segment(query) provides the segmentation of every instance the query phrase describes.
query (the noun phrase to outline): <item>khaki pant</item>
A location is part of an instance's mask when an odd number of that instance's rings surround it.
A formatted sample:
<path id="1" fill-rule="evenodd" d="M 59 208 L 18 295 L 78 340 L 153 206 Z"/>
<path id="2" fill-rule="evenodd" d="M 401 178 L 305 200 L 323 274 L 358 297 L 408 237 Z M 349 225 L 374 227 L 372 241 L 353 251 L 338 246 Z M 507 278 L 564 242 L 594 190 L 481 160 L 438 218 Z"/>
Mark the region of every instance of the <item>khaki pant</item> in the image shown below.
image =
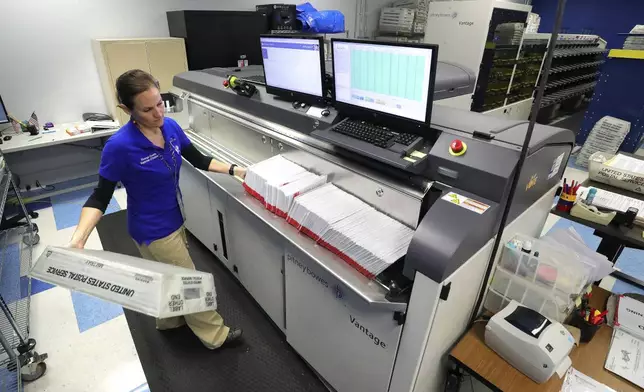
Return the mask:
<path id="1" fill-rule="evenodd" d="M 215 311 L 207 311 L 188 315 L 156 320 L 157 329 L 162 330 L 180 327 L 186 323 L 207 348 L 213 349 L 221 346 L 224 342 L 230 329 L 224 325 L 223 318 Z M 168 236 L 164 238 L 154 241 L 148 245 L 136 245 L 144 259 L 170 264 L 195 270 L 195 266 L 189 254 L 185 228 L 181 228 Z"/>

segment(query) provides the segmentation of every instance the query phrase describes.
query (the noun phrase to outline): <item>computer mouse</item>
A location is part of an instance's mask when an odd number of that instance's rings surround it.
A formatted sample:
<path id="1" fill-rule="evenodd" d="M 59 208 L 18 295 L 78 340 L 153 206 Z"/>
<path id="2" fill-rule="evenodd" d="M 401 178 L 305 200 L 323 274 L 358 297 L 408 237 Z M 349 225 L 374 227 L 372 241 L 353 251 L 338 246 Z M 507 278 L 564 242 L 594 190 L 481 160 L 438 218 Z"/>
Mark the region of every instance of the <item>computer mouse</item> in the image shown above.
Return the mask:
<path id="1" fill-rule="evenodd" d="M 4 136 L 3 139 L 4 141 L 8 141 L 12 139 L 12 136 L 8 135 Z"/>
<path id="2" fill-rule="evenodd" d="M 330 110 L 326 109 L 325 109 L 321 111 L 321 115 L 325 117 L 329 116 L 330 114 Z"/>

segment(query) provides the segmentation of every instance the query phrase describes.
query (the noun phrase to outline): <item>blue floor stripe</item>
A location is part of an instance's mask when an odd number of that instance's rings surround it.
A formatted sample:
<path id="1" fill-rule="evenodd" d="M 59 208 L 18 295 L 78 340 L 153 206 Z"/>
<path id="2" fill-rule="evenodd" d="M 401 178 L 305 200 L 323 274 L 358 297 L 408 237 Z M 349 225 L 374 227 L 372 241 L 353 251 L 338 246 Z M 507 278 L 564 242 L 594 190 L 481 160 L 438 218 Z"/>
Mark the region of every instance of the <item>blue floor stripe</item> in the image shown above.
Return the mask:
<path id="1" fill-rule="evenodd" d="M 616 279 L 613 287 L 610 291 L 616 294 L 622 294 L 631 293 L 640 294 L 644 295 L 644 290 L 636 286 L 621 280 Z"/>
<path id="2" fill-rule="evenodd" d="M 31 294 L 34 295 L 55 287 L 56 286 L 36 279 L 31 279 Z M 21 280 L 21 298 L 25 298 L 28 294 L 28 276 L 24 276 L 20 278 Z"/>
<path id="3" fill-rule="evenodd" d="M 123 314 L 123 310 L 121 306 L 78 292 L 72 291 L 71 294 L 76 317 L 79 330 L 81 333 L 86 331 L 103 323 L 113 319 Z"/>
<path id="4" fill-rule="evenodd" d="M 76 191 L 50 197 L 51 199 L 57 230 L 61 230 L 67 228 L 77 225 L 79 220 L 82 208 L 85 203 L 94 190 L 92 189 L 83 189 Z M 112 198 L 105 213 L 107 214 L 119 211 L 122 209 L 114 198 Z"/>
<path id="5" fill-rule="evenodd" d="M 615 264 L 616 267 L 620 269 L 623 273 L 637 278 L 644 281 L 644 250 L 640 250 L 629 248 L 625 248 Z"/>
<path id="6" fill-rule="evenodd" d="M 145 383 L 140 386 L 129 392 L 150 392 L 150 391 L 149 387 L 147 383 Z"/>
<path id="7" fill-rule="evenodd" d="M 560 229 L 566 229 L 572 226 L 582 238 L 584 242 L 589 248 L 593 249 L 597 249 L 601 241 L 600 237 L 594 235 L 594 229 L 584 225 L 574 222 L 562 218 L 558 220 L 554 226 L 548 232 L 554 231 Z"/>

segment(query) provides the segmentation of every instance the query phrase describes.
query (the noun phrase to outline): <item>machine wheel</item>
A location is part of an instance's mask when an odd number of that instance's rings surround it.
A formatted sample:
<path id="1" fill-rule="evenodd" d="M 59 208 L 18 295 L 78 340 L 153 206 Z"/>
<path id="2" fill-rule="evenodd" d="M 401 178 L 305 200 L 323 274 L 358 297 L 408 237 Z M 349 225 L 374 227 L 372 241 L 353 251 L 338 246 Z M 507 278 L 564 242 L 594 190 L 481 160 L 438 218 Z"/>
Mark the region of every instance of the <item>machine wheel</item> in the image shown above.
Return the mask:
<path id="1" fill-rule="evenodd" d="M 46 373 L 47 367 L 45 362 L 35 363 L 36 364 L 29 365 L 23 368 L 21 373 L 21 377 L 24 382 L 34 381 L 42 377 Z"/>
<path id="2" fill-rule="evenodd" d="M 23 236 L 23 241 L 26 245 L 33 246 L 37 245 L 39 243 L 40 239 L 39 233 L 38 235 L 36 232 L 30 240 L 30 236 Z"/>

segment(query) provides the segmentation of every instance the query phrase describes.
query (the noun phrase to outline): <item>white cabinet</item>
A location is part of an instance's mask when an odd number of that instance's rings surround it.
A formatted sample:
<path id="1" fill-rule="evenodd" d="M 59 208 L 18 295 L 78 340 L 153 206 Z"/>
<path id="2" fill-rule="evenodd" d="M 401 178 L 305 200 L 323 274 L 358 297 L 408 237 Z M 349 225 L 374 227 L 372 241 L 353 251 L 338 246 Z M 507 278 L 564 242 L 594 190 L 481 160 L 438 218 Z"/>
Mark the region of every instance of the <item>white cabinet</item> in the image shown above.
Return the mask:
<path id="1" fill-rule="evenodd" d="M 398 348 L 402 327 L 394 318 L 394 313 L 389 310 L 375 309 L 313 260 L 295 248 L 287 246 L 285 252 L 285 297 L 287 341 L 336 391 L 352 391 L 387 392 Z"/>
<path id="2" fill-rule="evenodd" d="M 110 115 L 124 125 L 130 118 L 121 110 L 117 108 L 116 92 L 115 85 L 117 78 L 124 72 L 134 69 L 140 69 L 150 73 L 159 81 L 161 93 L 167 93 L 173 84 L 173 77 L 177 74 L 188 70 L 184 39 L 180 38 L 161 38 L 141 39 L 134 38 L 130 39 L 99 39 L 92 41 L 95 59 L 105 98 Z"/>
<path id="3" fill-rule="evenodd" d="M 186 220 L 185 224 L 187 229 L 201 242 L 214 253 L 216 254 L 220 247 L 219 244 L 221 237 L 219 230 L 219 225 L 215 224 L 215 218 L 212 213 L 209 191 L 208 179 L 188 162 L 185 159 L 181 167 L 180 178 L 180 186 L 183 198 Z"/>
<path id="4" fill-rule="evenodd" d="M 278 327 L 285 331 L 283 258 L 284 252 L 284 239 L 257 217 L 235 201 L 229 204 L 229 213 L 227 218 L 228 232 L 237 234 L 228 241 L 236 274 L 243 285 L 251 294 Z"/>

